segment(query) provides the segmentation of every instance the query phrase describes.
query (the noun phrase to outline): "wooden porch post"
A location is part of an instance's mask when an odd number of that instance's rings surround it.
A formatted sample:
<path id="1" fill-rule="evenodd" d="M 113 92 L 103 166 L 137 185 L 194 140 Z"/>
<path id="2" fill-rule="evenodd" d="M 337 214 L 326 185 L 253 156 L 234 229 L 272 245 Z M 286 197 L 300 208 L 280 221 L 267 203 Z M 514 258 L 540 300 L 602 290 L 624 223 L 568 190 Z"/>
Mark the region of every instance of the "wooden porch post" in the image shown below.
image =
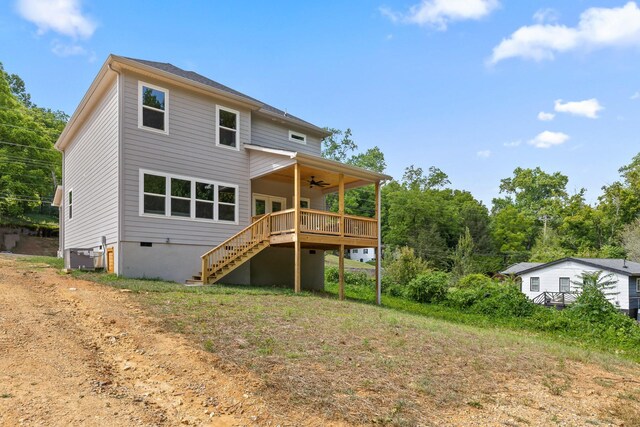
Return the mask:
<path id="1" fill-rule="evenodd" d="M 375 215 L 377 231 L 376 263 L 375 267 L 376 283 L 376 302 L 379 306 L 381 303 L 381 257 L 382 253 L 381 242 L 381 202 L 380 181 L 375 182 Z"/>
<path id="2" fill-rule="evenodd" d="M 339 176 L 339 190 L 338 194 L 339 200 L 339 210 L 338 212 L 340 216 L 339 222 L 339 226 L 340 236 L 343 237 L 344 235 L 344 197 L 344 174 L 340 173 Z"/>
<path id="3" fill-rule="evenodd" d="M 295 246 L 294 255 L 294 292 L 297 293 L 301 291 L 301 257 L 300 234 L 300 178 L 300 167 L 297 162 L 294 166 L 294 201 L 293 199 L 294 207 L 294 248 Z"/>
<path id="4" fill-rule="evenodd" d="M 340 300 L 344 300 L 344 256 L 345 246 L 341 244 L 339 247 L 339 298 Z"/>

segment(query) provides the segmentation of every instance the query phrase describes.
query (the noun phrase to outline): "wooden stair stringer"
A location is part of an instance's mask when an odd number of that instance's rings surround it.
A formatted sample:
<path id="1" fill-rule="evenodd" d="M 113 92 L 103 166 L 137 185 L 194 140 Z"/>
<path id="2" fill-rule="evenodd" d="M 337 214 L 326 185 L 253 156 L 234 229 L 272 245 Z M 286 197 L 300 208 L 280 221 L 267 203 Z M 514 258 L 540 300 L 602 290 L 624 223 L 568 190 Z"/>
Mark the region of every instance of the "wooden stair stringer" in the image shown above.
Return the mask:
<path id="1" fill-rule="evenodd" d="M 234 257 L 226 264 L 209 274 L 207 278 L 207 284 L 213 284 L 215 283 L 239 267 L 265 249 L 270 246 L 269 240 L 265 240 L 258 243 L 250 249 Z"/>

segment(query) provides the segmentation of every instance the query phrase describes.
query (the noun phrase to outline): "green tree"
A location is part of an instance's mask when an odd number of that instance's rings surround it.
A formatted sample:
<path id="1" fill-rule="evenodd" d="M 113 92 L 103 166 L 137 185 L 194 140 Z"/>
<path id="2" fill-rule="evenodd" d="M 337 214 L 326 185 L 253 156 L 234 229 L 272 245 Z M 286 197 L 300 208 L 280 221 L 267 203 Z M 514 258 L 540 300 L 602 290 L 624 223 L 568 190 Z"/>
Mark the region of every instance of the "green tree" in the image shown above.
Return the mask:
<path id="1" fill-rule="evenodd" d="M 461 235 L 452 256 L 452 266 L 451 270 L 453 283 L 457 282 L 461 278 L 475 272 L 473 257 L 475 245 L 468 227 L 466 226 L 464 234 Z"/>
<path id="2" fill-rule="evenodd" d="M 16 75 L 8 75 L 0 63 L 0 216 L 18 217 L 30 212 L 36 211 L 49 204 L 55 190 L 54 183 L 59 180 L 61 171 L 60 154 L 54 149 L 53 145 L 64 126 L 67 117 L 61 112 L 40 108 L 31 103 L 30 98 L 24 87 L 24 82 Z"/>
<path id="3" fill-rule="evenodd" d="M 640 217 L 631 223 L 626 225 L 623 229 L 622 234 L 622 243 L 629 259 L 636 262 L 640 262 Z"/>

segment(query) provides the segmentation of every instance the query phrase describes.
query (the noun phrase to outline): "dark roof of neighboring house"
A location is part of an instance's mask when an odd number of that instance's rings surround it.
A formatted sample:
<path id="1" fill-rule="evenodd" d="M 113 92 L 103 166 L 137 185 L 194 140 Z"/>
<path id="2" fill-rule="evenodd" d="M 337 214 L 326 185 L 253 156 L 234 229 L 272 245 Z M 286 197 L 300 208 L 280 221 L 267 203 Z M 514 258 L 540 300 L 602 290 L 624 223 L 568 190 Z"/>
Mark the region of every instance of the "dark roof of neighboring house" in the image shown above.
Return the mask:
<path id="1" fill-rule="evenodd" d="M 621 259 L 591 258 L 578 258 L 569 257 L 546 263 L 524 263 L 516 264 L 503 272 L 508 275 L 507 271 L 522 264 L 533 264 L 529 267 L 524 269 L 520 269 L 516 272 L 510 272 L 510 274 L 520 274 L 529 272 L 559 264 L 568 261 L 576 262 L 587 266 L 609 271 L 629 276 L 640 276 L 640 263 Z"/>
<path id="2" fill-rule="evenodd" d="M 500 273 L 503 274 L 518 274 L 522 271 L 527 270 L 532 268 L 543 264 L 544 263 L 526 262 L 519 262 L 521 263 L 517 263 L 510 266 L 505 270 Z"/>
<path id="3" fill-rule="evenodd" d="M 248 101 L 261 104 L 260 109 L 283 117 L 288 119 L 292 119 L 308 126 L 318 127 L 317 126 L 270 105 L 242 93 L 220 83 L 210 79 L 195 72 L 184 70 L 169 63 L 165 63 L 126 57 L 125 58 L 175 75 L 181 77 L 200 83 L 245 99 Z"/>

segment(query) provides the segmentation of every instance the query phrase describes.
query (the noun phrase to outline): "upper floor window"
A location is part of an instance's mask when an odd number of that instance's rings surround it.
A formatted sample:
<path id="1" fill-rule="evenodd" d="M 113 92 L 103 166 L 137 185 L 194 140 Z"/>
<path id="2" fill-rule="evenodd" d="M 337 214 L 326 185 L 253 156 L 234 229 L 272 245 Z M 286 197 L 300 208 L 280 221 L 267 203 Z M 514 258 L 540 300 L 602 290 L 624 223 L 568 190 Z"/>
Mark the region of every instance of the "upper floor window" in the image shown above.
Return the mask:
<path id="1" fill-rule="evenodd" d="M 289 140 L 295 142 L 306 144 L 306 135 L 301 133 L 289 130 Z"/>
<path id="2" fill-rule="evenodd" d="M 139 97 L 138 101 L 139 123 L 139 127 L 164 133 L 168 133 L 168 90 L 139 81 Z"/>
<path id="3" fill-rule="evenodd" d="M 530 291 L 533 292 L 539 292 L 540 290 L 540 278 L 538 277 L 531 277 L 530 280 Z"/>
<path id="4" fill-rule="evenodd" d="M 217 136 L 216 145 L 237 149 L 239 149 L 239 112 L 222 106 L 216 106 L 216 115 L 217 117 L 216 122 Z"/>
<path id="5" fill-rule="evenodd" d="M 73 215 L 73 192 L 71 189 L 68 193 L 68 218 L 71 219 L 72 219 Z"/>
<path id="6" fill-rule="evenodd" d="M 161 173 L 141 171 L 141 188 L 140 215 L 144 214 L 230 222 L 237 222 L 237 187 L 232 185 L 179 176 L 173 176 Z"/>

